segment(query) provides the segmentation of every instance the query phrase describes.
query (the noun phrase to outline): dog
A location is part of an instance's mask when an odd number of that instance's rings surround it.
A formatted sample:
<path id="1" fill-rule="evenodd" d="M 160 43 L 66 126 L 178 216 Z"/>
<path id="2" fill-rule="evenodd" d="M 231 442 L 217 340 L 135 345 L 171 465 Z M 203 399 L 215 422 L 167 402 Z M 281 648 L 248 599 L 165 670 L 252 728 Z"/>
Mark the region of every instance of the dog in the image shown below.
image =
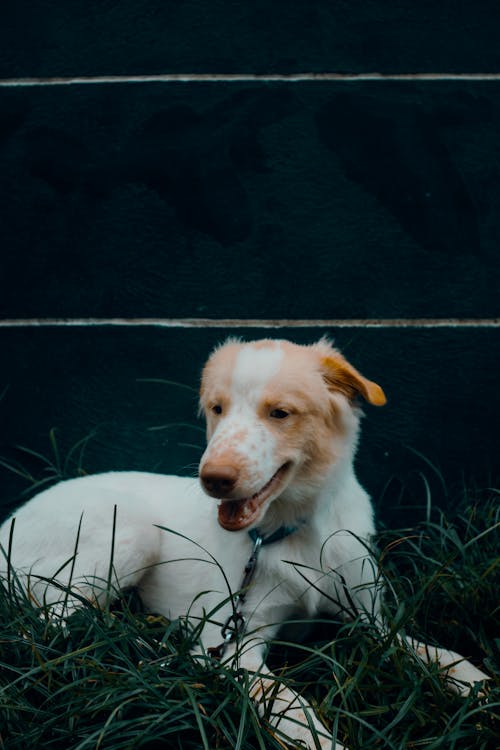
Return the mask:
<path id="1" fill-rule="evenodd" d="M 266 645 L 297 608 L 312 618 L 318 611 L 350 617 L 364 616 L 385 632 L 380 612 L 381 582 L 369 546 L 375 530 L 371 500 L 356 478 L 353 465 L 359 434 L 361 398 L 376 407 L 386 404 L 383 388 L 361 375 L 326 338 L 305 347 L 283 340 L 267 339 L 245 343 L 231 339 L 213 351 L 202 372 L 199 406 L 207 421 L 207 446 L 199 464 L 199 479 L 137 472 L 115 472 L 68 480 L 36 495 L 1 526 L 0 542 L 19 583 L 28 591 L 31 599 L 64 618 L 81 604 L 82 597 L 100 605 L 107 600 L 111 583 L 116 591 L 136 586 L 146 609 L 174 619 L 189 614 L 190 622 L 202 623 L 201 650 L 235 662 L 252 674 L 251 695 L 275 735 L 310 748 L 346 749 L 332 738 L 309 705 L 285 684 L 277 684 L 265 663 Z M 485 674 L 453 652 L 408 640 L 423 660 L 438 661 L 457 688 L 465 693 L 473 683 L 487 679 Z M 308 586 L 300 572 L 307 569 L 312 580 Z"/>

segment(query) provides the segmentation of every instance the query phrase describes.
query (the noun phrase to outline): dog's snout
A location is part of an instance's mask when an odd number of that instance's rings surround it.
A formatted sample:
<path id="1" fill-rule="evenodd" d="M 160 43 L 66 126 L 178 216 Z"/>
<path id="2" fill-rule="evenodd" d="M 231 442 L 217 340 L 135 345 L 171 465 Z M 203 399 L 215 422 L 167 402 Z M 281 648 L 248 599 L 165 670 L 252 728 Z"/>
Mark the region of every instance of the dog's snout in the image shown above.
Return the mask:
<path id="1" fill-rule="evenodd" d="M 211 495 L 220 498 L 227 497 L 234 488 L 238 480 L 238 471 L 234 466 L 228 465 L 223 465 L 216 463 L 206 462 L 202 468 L 200 474 L 200 479 L 205 490 Z"/>

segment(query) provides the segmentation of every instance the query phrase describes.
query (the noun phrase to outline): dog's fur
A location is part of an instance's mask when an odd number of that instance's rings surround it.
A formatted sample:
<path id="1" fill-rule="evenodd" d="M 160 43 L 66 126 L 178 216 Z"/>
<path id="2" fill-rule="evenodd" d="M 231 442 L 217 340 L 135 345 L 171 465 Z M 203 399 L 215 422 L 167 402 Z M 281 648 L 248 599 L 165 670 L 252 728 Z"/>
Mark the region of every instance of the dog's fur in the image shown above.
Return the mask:
<path id="1" fill-rule="evenodd" d="M 254 577 L 240 606 L 247 625 L 241 642 L 231 644 L 224 658 L 231 658 L 256 675 L 251 690 L 275 730 L 310 747 L 331 748 L 331 738 L 311 710 L 294 692 L 283 686 L 276 695 L 272 676 L 264 665 L 265 644 L 298 607 L 309 617 L 320 611 L 369 617 L 382 629 L 379 613 L 379 581 L 367 547 L 375 529 L 370 499 L 355 477 L 353 463 L 358 437 L 360 414 L 356 399 L 360 396 L 373 405 L 385 404 L 382 388 L 362 376 L 325 339 L 307 347 L 280 340 L 264 340 L 248 343 L 229 341 L 212 354 L 203 371 L 200 402 L 207 421 L 208 445 L 200 463 L 200 480 L 135 472 L 110 473 L 65 481 L 38 495 L 17 511 L 10 562 L 35 602 L 46 603 L 65 616 L 79 601 L 64 599 L 60 589 L 47 583 L 53 576 L 82 596 L 99 603 L 106 598 L 112 533 L 114 537 L 113 572 L 117 590 L 136 585 L 146 608 L 172 618 L 188 614 L 194 622 L 213 612 L 201 633 L 205 649 L 221 643 L 220 625 L 232 612 L 231 600 L 218 606 L 240 587 L 242 573 L 253 547 L 248 530 L 258 528 L 263 538 L 282 528 L 296 529 L 286 537 L 262 547 Z M 452 652 L 415 643 L 414 647 L 425 660 L 437 659 L 462 688 L 487 676 Z M 0 541 L 8 549 L 11 518 L 1 528 Z M 299 571 L 307 570 L 313 585 L 307 585 Z"/>

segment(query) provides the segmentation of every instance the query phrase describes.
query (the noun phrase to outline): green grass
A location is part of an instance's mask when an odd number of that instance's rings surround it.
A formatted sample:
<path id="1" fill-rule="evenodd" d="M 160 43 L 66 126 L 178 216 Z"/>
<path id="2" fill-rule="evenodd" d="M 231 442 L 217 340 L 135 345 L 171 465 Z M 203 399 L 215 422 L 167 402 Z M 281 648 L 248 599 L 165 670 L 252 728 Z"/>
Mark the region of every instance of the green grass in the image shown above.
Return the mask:
<path id="1" fill-rule="evenodd" d="M 277 641 L 269 657 L 278 677 L 306 695 L 324 721 L 351 750 L 475 750 L 498 749 L 500 734 L 499 492 L 492 490 L 460 498 L 451 517 L 434 510 L 417 528 L 380 532 L 378 542 L 381 564 L 389 583 L 386 607 L 392 633 L 381 640 L 362 624 L 318 621 L 307 641 L 299 646 Z M 32 748 L 103 748 L 260 749 L 285 747 L 259 720 L 248 695 L 248 676 L 215 661 L 195 659 L 189 652 L 197 636 L 185 625 L 143 612 L 134 594 L 122 600 L 116 608 L 100 610 L 84 604 L 63 626 L 6 585 L 0 591 L 0 749 L 25 750 Z M 449 692 L 437 667 L 425 665 L 392 637 L 399 628 L 462 652 L 492 675 L 486 698 L 476 692 L 463 699 Z"/>

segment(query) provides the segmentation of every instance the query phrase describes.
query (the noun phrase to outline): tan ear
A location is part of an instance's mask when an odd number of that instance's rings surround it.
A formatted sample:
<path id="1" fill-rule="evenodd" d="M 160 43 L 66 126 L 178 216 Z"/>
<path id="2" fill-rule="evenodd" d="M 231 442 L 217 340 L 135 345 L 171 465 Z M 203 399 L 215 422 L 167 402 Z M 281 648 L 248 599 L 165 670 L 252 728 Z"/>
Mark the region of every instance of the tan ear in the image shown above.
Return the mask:
<path id="1" fill-rule="evenodd" d="M 386 402 L 386 397 L 381 387 L 377 384 L 364 377 L 338 353 L 336 352 L 322 357 L 321 360 L 322 374 L 329 388 L 344 393 L 349 400 L 353 400 L 360 393 L 368 403 L 378 406 L 383 406 Z"/>

